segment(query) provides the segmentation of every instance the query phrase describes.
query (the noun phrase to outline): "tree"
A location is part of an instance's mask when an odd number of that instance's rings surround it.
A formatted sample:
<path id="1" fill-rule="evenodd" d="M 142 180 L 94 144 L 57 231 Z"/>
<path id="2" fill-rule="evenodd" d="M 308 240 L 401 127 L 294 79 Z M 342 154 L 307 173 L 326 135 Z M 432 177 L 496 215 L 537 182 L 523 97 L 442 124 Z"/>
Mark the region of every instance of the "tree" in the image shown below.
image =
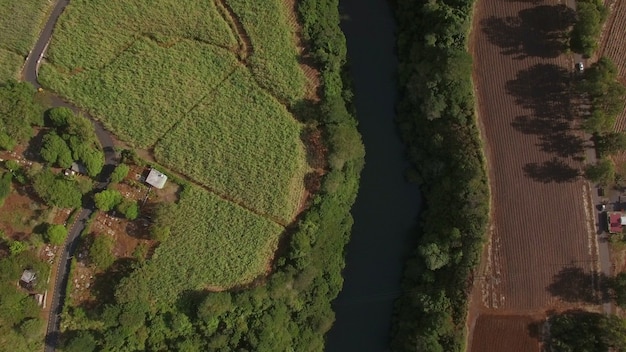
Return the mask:
<path id="1" fill-rule="evenodd" d="M 609 159 L 600 159 L 595 165 L 588 165 L 585 169 L 585 176 L 592 181 L 600 184 L 606 186 L 613 183 L 615 180 L 615 168 L 613 162 Z"/>
<path id="2" fill-rule="evenodd" d="M 111 175 L 110 179 L 111 183 L 117 183 L 123 180 L 128 174 L 129 170 L 129 166 L 125 164 L 119 164 L 115 169 Z"/>
<path id="3" fill-rule="evenodd" d="M 87 331 L 80 331 L 79 333 L 68 341 L 63 350 L 65 352 L 93 352 L 96 348 L 96 341 L 92 334 Z"/>
<path id="4" fill-rule="evenodd" d="M 108 190 L 108 189 L 94 195 L 94 198 L 97 208 L 102 211 L 107 212 L 111 210 L 122 201 L 123 198 L 119 191 L 115 190 Z"/>
<path id="5" fill-rule="evenodd" d="M 113 264 L 115 260 L 115 258 L 112 252 L 114 247 L 114 242 L 112 238 L 106 235 L 93 235 L 93 241 L 89 249 L 89 254 L 91 262 L 100 270 L 105 270 Z"/>
<path id="6" fill-rule="evenodd" d="M 121 213 L 124 214 L 125 217 L 130 220 L 134 220 L 138 217 L 139 213 L 139 207 L 137 203 L 137 202 L 131 200 L 125 199 L 120 203 L 118 204 L 116 210 Z"/>
<path id="7" fill-rule="evenodd" d="M 48 242 L 56 246 L 63 244 L 68 234 L 68 230 L 65 226 L 58 224 L 53 224 L 48 226 L 45 236 Z"/>
<path id="8" fill-rule="evenodd" d="M 606 154 L 611 155 L 626 150 L 626 134 L 619 132 L 611 132 L 595 136 L 596 140 L 596 144 L 598 151 L 602 154 Z"/>
<path id="9" fill-rule="evenodd" d="M 9 245 L 9 251 L 12 256 L 14 256 L 18 254 L 23 252 L 28 249 L 28 247 L 26 243 L 19 241 L 12 241 Z"/>
<path id="10" fill-rule="evenodd" d="M 82 195 L 79 190 L 75 181 L 62 177 L 57 176 L 49 169 L 47 168 L 33 175 L 33 187 L 35 191 L 47 204 L 64 208 L 76 208 L 81 206 L 82 200 Z"/>
<path id="11" fill-rule="evenodd" d="M 11 193 L 12 183 L 12 173 L 8 172 L 1 175 L 0 180 L 0 205 L 2 205 L 7 196 Z"/>
<path id="12" fill-rule="evenodd" d="M 613 291 L 614 297 L 616 304 L 622 308 L 626 308 L 626 273 L 623 272 L 618 274 L 610 281 L 610 285 Z"/>
<path id="13" fill-rule="evenodd" d="M 64 107 L 55 107 L 50 109 L 46 112 L 48 118 L 53 126 L 57 128 L 63 128 L 67 126 L 74 118 L 74 114 L 70 108 Z"/>
<path id="14" fill-rule="evenodd" d="M 43 137 L 42 143 L 42 147 L 40 151 L 40 155 L 46 162 L 57 165 L 62 168 L 69 168 L 73 162 L 72 153 L 65 141 L 54 132 L 50 132 Z"/>

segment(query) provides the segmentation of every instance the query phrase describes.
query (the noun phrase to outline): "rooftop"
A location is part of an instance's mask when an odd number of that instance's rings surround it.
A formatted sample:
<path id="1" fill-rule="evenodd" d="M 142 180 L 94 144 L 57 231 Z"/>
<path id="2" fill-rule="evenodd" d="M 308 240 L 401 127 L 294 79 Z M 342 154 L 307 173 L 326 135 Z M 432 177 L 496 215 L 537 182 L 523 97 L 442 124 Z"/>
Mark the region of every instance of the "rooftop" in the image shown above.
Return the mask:
<path id="1" fill-rule="evenodd" d="M 162 189 L 164 186 L 167 180 L 167 176 L 157 170 L 153 168 L 152 168 L 149 173 L 146 179 L 146 183 L 158 189 Z"/>
<path id="2" fill-rule="evenodd" d="M 20 279 L 20 281 L 24 282 L 24 283 L 28 284 L 32 282 L 36 279 L 36 275 L 35 272 L 32 271 L 27 269 L 28 270 L 24 270 L 22 275 Z"/>
<path id="3" fill-rule="evenodd" d="M 608 215 L 609 232 L 612 233 L 621 233 L 622 231 L 622 213 L 618 212 L 609 212 Z"/>

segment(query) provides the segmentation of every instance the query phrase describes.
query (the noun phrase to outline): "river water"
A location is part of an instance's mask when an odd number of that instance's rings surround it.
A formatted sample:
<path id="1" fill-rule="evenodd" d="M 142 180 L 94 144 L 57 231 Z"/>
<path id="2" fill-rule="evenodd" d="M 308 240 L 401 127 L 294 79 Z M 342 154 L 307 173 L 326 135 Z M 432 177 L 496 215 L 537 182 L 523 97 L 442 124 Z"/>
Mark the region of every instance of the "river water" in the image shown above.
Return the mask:
<path id="1" fill-rule="evenodd" d="M 351 240 L 347 247 L 346 266 L 343 275 L 345 280 L 343 289 L 333 306 L 336 313 L 336 321 L 326 338 L 326 351 L 333 352 L 360 351 L 368 352 L 387 351 L 389 346 L 393 302 L 400 292 L 400 284 L 404 262 L 415 246 L 414 235 L 421 203 L 418 187 L 405 182 L 403 174 L 408 165 L 405 158 L 404 149 L 394 122 L 394 107 L 397 98 L 396 81 L 397 58 L 395 53 L 394 18 L 389 2 L 384 0 L 340 0 L 340 10 L 343 18 L 342 27 L 347 39 L 350 71 L 353 82 L 358 121 L 366 151 L 366 164 L 361 177 L 360 191 L 352 211 L 354 222 Z"/>

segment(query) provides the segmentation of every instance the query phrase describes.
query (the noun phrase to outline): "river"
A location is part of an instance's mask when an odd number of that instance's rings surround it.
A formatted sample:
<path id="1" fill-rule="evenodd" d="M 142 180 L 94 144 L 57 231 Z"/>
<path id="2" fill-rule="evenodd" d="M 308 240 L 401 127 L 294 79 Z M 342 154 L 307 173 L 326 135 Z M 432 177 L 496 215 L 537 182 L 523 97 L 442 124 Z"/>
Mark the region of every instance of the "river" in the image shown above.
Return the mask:
<path id="1" fill-rule="evenodd" d="M 373 352 L 389 350 L 389 345 L 393 302 L 400 292 L 400 284 L 404 262 L 416 244 L 414 233 L 422 200 L 417 186 L 407 183 L 402 175 L 408 166 L 401 140 L 394 122 L 397 87 L 395 78 L 397 66 L 394 29 L 395 23 L 389 2 L 384 0 L 340 0 L 340 10 L 343 18 L 342 27 L 347 39 L 350 72 L 353 81 L 358 121 L 366 151 L 366 164 L 361 176 L 360 191 L 352 211 L 354 222 L 351 240 L 347 247 L 346 266 L 343 275 L 345 280 L 343 289 L 333 306 L 336 313 L 336 321 L 326 338 L 326 350 L 330 352 L 361 351 Z"/>

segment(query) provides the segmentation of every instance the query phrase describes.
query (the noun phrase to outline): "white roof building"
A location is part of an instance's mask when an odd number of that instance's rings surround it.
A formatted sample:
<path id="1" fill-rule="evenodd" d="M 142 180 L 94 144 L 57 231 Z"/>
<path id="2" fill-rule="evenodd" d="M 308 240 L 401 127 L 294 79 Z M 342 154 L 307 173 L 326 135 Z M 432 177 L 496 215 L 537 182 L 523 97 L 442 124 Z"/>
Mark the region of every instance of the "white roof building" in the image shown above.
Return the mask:
<path id="1" fill-rule="evenodd" d="M 167 176 L 157 170 L 153 168 L 152 168 L 149 173 L 146 179 L 146 183 L 158 189 L 162 189 L 164 186 L 167 180 Z"/>

